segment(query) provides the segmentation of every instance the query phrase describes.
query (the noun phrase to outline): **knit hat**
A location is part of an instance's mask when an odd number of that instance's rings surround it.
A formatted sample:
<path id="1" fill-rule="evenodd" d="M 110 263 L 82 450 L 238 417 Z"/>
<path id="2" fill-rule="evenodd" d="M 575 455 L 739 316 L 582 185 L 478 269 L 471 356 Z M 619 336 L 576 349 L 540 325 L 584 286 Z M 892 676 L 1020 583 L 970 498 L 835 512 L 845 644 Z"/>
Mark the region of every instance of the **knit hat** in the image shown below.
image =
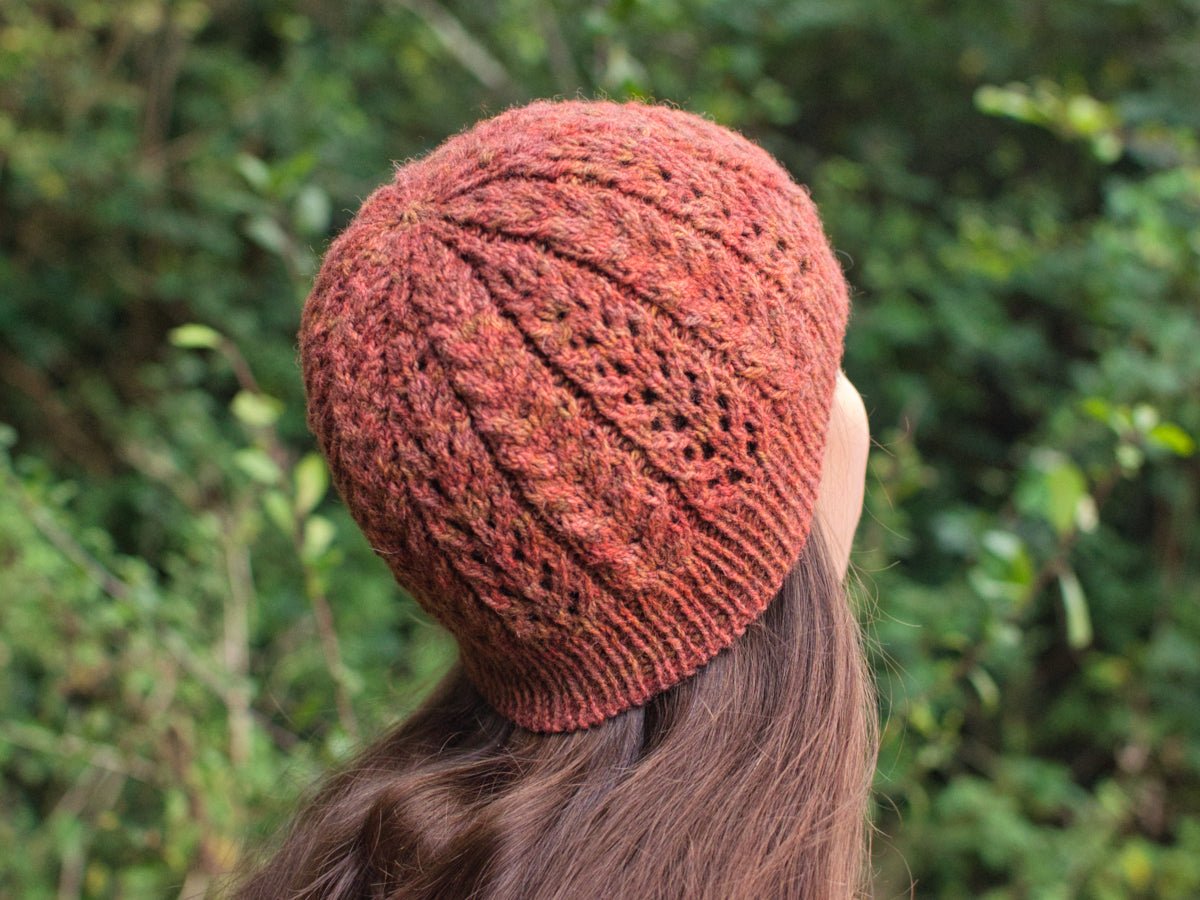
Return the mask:
<path id="1" fill-rule="evenodd" d="M 588 727 L 643 702 L 695 672 L 739 636 L 770 602 L 798 557 L 810 529 L 848 307 L 847 289 L 810 198 L 769 155 L 740 136 L 695 115 L 663 106 L 578 101 L 537 103 L 504 113 L 450 139 L 425 158 L 401 166 L 332 244 L 304 310 L 299 342 L 311 422 L 347 507 L 402 586 L 456 637 L 467 676 L 498 712 L 530 730 L 559 732 Z"/>

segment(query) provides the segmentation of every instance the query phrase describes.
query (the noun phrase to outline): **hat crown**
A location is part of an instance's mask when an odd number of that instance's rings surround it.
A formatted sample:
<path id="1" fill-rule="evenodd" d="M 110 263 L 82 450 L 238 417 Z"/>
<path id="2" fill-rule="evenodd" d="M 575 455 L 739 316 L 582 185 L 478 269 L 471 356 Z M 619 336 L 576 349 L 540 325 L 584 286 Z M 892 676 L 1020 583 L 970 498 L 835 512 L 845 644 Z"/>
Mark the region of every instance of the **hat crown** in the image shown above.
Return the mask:
<path id="1" fill-rule="evenodd" d="M 648 699 L 696 670 L 744 631 L 775 595 L 809 533 L 848 304 L 846 287 L 810 199 L 769 155 L 740 136 L 687 112 L 643 104 L 537 103 L 483 122 L 395 173 L 331 247 L 305 308 L 300 341 L 311 423 L 350 511 L 401 584 L 456 636 L 468 675 L 496 709 L 527 728 L 548 731 L 586 727 Z"/>

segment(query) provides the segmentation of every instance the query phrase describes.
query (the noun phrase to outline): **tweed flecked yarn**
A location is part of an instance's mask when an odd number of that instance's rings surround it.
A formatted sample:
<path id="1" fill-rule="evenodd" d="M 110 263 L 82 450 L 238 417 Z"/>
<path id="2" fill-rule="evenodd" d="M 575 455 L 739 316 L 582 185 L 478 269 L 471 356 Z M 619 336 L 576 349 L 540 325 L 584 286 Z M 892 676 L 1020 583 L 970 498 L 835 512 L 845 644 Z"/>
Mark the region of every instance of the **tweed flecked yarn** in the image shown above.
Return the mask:
<path id="1" fill-rule="evenodd" d="M 592 725 L 638 704 L 692 674 L 743 632 L 776 594 L 809 534 L 848 307 L 847 288 L 809 197 L 768 154 L 738 135 L 690 113 L 659 106 L 578 101 L 535 103 L 482 122 L 420 160 L 399 167 L 392 182 L 375 191 L 329 250 L 303 313 L 300 348 L 312 427 L 350 512 L 402 586 L 455 635 L 468 676 L 498 711 L 529 730 L 564 731 Z"/>

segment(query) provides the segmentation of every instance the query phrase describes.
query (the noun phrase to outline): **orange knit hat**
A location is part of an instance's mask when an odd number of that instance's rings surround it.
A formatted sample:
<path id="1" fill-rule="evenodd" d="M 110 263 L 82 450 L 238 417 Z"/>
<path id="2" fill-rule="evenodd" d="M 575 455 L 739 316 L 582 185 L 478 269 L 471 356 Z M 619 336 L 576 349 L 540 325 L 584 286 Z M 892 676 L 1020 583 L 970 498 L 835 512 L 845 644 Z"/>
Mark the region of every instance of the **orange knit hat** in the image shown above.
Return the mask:
<path id="1" fill-rule="evenodd" d="M 690 113 L 655 105 L 579 102 L 537 103 L 482 122 L 418 161 L 401 166 L 331 246 L 304 311 L 299 343 L 312 425 L 351 513 L 402 586 L 456 636 L 467 675 L 498 711 L 529 730 L 564 731 L 592 725 L 637 705 L 693 673 L 734 640 L 766 608 L 799 555 L 810 528 L 848 308 L 847 288 L 809 197 L 768 154 L 736 134 Z"/>

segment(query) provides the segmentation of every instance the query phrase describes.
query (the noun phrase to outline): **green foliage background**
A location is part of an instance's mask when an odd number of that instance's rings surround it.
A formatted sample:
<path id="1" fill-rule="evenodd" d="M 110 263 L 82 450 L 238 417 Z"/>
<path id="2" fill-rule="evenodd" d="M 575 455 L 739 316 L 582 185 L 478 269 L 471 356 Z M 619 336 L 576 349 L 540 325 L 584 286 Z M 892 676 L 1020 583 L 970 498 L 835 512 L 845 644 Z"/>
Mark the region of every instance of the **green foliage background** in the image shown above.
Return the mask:
<path id="1" fill-rule="evenodd" d="M 857 557 L 883 708 L 875 845 L 878 895 L 954 898 L 1200 897 L 1200 233 L 1200 4 L 1195 0 L 913 0 L 498 0 L 493 4 L 447 0 L 7 0 L 0 12 L 0 550 L 0 844 L 0 896 L 199 896 L 278 821 L 304 784 L 406 710 L 452 651 L 393 586 L 332 494 L 306 428 L 293 342 L 300 306 L 323 248 L 395 161 L 420 154 L 483 115 L 536 96 L 645 96 L 704 112 L 760 141 L 813 190 L 856 293 L 846 367 L 866 397 L 876 439 Z"/>

